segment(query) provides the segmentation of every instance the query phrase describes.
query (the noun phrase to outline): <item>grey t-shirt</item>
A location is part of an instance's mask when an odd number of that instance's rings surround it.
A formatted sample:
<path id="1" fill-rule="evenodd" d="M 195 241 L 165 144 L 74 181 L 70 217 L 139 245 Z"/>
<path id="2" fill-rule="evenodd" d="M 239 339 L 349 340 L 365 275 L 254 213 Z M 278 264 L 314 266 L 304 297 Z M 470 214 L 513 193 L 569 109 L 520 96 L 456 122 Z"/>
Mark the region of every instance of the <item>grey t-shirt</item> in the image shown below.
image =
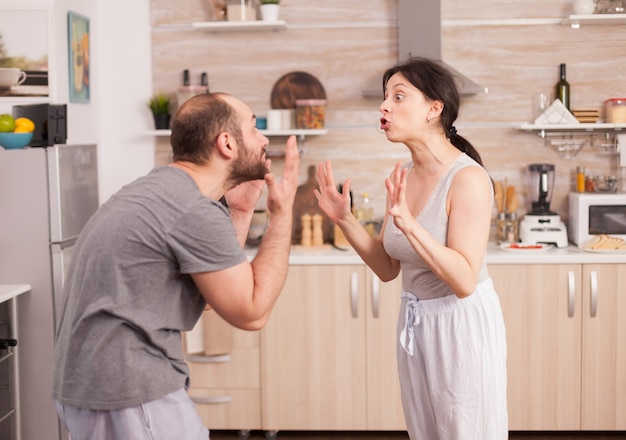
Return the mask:
<path id="1" fill-rule="evenodd" d="M 181 332 L 191 330 L 204 310 L 205 302 L 189 274 L 223 269 L 242 263 L 246 257 L 237 239 L 229 214 L 221 203 L 204 197 L 191 177 L 181 170 L 173 167 L 160 167 L 123 188 L 101 207 L 84 228 L 76 243 L 64 289 L 63 313 L 58 325 L 55 355 L 53 397 L 62 403 L 89 409 L 112 410 L 134 406 L 157 399 L 188 385 L 188 368 L 183 358 Z"/>

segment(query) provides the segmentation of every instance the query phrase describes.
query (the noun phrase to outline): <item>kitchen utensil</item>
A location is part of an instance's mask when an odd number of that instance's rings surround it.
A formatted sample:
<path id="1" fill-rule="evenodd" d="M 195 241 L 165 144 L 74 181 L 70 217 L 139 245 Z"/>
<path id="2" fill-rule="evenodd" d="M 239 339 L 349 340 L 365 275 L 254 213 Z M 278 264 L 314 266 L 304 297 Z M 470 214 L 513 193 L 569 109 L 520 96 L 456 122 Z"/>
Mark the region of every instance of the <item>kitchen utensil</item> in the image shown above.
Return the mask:
<path id="1" fill-rule="evenodd" d="M 497 180 L 494 184 L 494 196 L 497 209 L 498 214 L 499 213 L 503 212 L 504 208 L 503 203 L 503 192 L 502 183 L 498 181 Z"/>
<path id="2" fill-rule="evenodd" d="M 550 203 L 554 186 L 555 174 L 555 166 L 551 164 L 532 164 L 528 166 L 529 174 L 529 193 L 531 200 L 532 210 L 531 214 L 539 215 L 554 214 L 550 209 Z"/>
<path id="3" fill-rule="evenodd" d="M 33 137 L 33 132 L 27 133 L 19 133 L 5 132 L 0 134 L 0 145 L 6 149 L 22 149 L 29 144 Z"/>
<path id="4" fill-rule="evenodd" d="M 617 189 L 617 185 L 618 181 L 616 176 L 597 175 L 593 177 L 594 187 L 594 192 L 609 193 L 614 193 Z"/>
<path id="5" fill-rule="evenodd" d="M 560 215 L 550 210 L 550 203 L 554 186 L 555 172 L 555 166 L 551 164 L 532 164 L 528 166 L 528 175 L 529 193 L 532 209 L 530 213 L 526 214 L 520 225 L 520 238 L 523 242 L 534 243 L 555 244 L 559 247 L 567 247 L 568 241 L 566 228 L 564 224 L 561 220 Z"/>
<path id="6" fill-rule="evenodd" d="M 315 165 L 308 166 L 308 174 L 306 182 L 297 188 L 293 209 L 293 219 L 292 242 L 298 244 L 302 241 L 302 216 L 307 214 L 312 216 L 319 212 L 322 216 L 323 241 L 328 243 L 332 242 L 333 234 L 333 230 L 332 223 L 328 217 L 319 208 L 318 203 L 313 191 L 318 186 L 315 174 L 316 169 Z"/>
<path id="7" fill-rule="evenodd" d="M 507 188 L 507 192 L 506 201 L 507 199 L 505 211 L 508 213 L 516 212 L 515 211 L 518 207 L 519 203 L 518 199 L 516 195 L 516 191 L 514 186 L 508 186 Z"/>

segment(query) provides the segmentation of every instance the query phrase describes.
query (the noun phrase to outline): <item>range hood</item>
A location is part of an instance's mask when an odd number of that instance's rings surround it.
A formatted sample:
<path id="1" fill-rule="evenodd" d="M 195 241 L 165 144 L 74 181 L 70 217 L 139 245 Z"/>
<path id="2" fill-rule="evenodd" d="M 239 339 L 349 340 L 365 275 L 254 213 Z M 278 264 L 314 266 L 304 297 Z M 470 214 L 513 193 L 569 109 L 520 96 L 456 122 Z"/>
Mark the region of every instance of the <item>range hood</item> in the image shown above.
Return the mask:
<path id="1" fill-rule="evenodd" d="M 445 65 L 455 77 L 460 94 L 465 95 L 470 95 L 487 93 L 487 88 L 483 87 L 444 62 L 442 58 L 442 43 L 441 0 L 398 0 L 398 62 L 405 62 L 410 55 L 425 57 L 440 61 Z M 363 96 L 370 97 L 380 97 L 382 92 L 373 88 L 363 91 Z"/>

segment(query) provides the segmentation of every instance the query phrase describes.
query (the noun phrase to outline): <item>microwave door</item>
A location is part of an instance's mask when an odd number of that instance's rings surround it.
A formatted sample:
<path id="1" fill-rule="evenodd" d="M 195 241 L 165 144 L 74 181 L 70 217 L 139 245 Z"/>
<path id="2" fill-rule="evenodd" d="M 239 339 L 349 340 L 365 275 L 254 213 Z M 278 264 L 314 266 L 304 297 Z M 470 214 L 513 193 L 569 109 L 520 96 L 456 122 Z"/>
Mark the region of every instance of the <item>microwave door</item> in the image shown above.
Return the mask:
<path id="1" fill-rule="evenodd" d="M 589 234 L 626 235 L 626 206 L 604 205 L 596 205 L 589 208 Z"/>
<path id="2" fill-rule="evenodd" d="M 51 243 L 59 243 L 71 239 L 76 238 L 89 219 L 99 207 L 98 190 L 97 157 L 96 145 L 57 145 L 47 149 L 48 175 L 49 182 L 50 236 Z"/>
<path id="3" fill-rule="evenodd" d="M 607 213 L 605 216 L 608 229 L 614 230 L 621 234 L 626 230 L 626 212 L 620 212 L 616 213 Z"/>

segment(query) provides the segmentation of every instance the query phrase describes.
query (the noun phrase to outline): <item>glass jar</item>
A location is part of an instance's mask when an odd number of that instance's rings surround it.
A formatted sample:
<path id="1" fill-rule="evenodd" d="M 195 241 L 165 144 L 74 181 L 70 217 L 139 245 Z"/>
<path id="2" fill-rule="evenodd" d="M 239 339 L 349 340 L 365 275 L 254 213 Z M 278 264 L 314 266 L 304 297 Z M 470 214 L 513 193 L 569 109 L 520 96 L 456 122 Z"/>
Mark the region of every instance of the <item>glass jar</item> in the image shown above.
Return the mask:
<path id="1" fill-rule="evenodd" d="M 516 212 L 512 213 L 506 213 L 506 219 L 505 226 L 506 242 L 511 243 L 515 243 L 519 242 L 519 223 Z"/>
<path id="2" fill-rule="evenodd" d="M 509 213 L 500 212 L 498 215 L 496 225 L 496 238 L 497 244 L 508 243 L 515 243 L 519 242 L 519 221 L 515 212 Z"/>
<path id="3" fill-rule="evenodd" d="M 624 13 L 624 7 L 623 0 L 597 0 L 595 10 L 596 13 L 605 14 Z"/>

